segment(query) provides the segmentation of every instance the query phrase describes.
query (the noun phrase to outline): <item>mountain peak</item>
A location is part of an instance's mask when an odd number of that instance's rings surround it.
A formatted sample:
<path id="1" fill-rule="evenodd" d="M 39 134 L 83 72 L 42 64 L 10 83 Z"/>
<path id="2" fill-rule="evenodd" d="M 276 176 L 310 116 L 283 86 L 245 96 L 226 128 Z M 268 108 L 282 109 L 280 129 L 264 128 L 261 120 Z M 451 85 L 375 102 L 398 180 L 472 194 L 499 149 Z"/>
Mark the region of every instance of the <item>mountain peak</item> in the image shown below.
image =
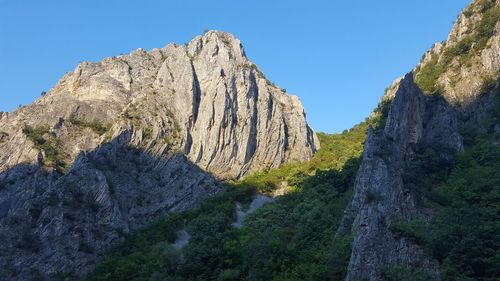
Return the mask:
<path id="1" fill-rule="evenodd" d="M 201 35 L 200 36 L 204 38 L 209 38 L 216 37 L 225 40 L 238 41 L 239 44 L 239 40 L 232 34 L 231 33 L 219 30 L 207 30 Z"/>
<path id="2" fill-rule="evenodd" d="M 220 55 L 226 58 L 227 61 L 231 60 L 237 63 L 243 63 L 248 61 L 241 41 L 231 34 L 226 32 L 215 30 L 211 30 L 203 33 L 203 34 L 196 37 L 187 44 L 187 49 L 190 56 L 195 57 L 201 54 L 204 49 L 209 57 L 214 57 Z"/>
<path id="3" fill-rule="evenodd" d="M 261 169 L 263 164 L 270 169 L 288 161 L 301 161 L 309 159 L 319 145 L 306 121 L 304 110 L 297 97 L 290 96 L 267 80 L 262 72 L 246 57 L 240 40 L 226 32 L 212 30 L 198 36 L 185 45 L 170 44 L 163 48 L 149 51 L 138 49 L 127 55 L 106 58 L 99 62 L 82 62 L 71 72 L 65 75 L 55 87 L 33 104 L 13 114 L 4 124 L 55 125 L 60 119 L 69 120 L 76 116 L 87 121 L 97 121 L 112 126 L 115 130 L 108 132 L 111 139 L 130 127 L 141 132 L 155 128 L 153 138 L 148 140 L 136 139 L 135 144 L 152 145 L 167 132 L 155 122 L 177 123 L 178 129 L 176 146 L 194 162 L 218 176 L 229 177 L 241 176 L 255 169 Z M 0 168 L 7 163 L 16 164 L 17 160 L 0 157 Z M 139 122 L 131 122 L 129 115 L 132 107 Z M 157 111 L 167 111 L 165 118 L 170 120 L 155 120 L 161 114 Z M 231 148 L 228 150 L 218 145 L 219 140 Z M 78 155 L 78 149 L 72 149 L 69 155 Z M 258 134 L 267 130 L 276 132 L 271 134 Z M 212 139 L 206 139 L 206 134 L 213 134 Z M 94 145 L 84 148 L 88 150 L 96 147 Z M 150 116 L 154 111 L 158 116 Z M 269 143 L 273 148 L 266 147 Z"/>

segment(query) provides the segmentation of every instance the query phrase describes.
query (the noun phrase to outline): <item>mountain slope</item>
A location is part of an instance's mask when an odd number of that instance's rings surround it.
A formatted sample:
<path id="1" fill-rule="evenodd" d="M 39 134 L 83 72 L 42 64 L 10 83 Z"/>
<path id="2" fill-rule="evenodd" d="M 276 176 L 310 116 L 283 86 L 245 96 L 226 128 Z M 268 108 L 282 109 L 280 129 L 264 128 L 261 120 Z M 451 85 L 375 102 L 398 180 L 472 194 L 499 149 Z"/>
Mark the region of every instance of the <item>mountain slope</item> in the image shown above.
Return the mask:
<path id="1" fill-rule="evenodd" d="M 95 63 L 82 63 L 72 72 L 66 74 L 53 89 L 32 104 L 12 112 L 0 114 L 0 224 L 2 243 L 0 247 L 0 277 L 12 280 L 22 280 L 60 273 L 84 274 L 91 268 L 97 257 L 121 241 L 125 235 L 145 226 L 165 213 L 189 210 L 198 206 L 207 198 L 224 191 L 217 178 L 238 178 L 258 169 L 279 167 L 282 163 L 308 161 L 318 147 L 316 135 L 306 123 L 304 110 L 297 97 L 291 96 L 269 82 L 245 54 L 239 40 L 224 32 L 210 31 L 183 46 L 171 45 L 148 52 L 141 50 Z"/>

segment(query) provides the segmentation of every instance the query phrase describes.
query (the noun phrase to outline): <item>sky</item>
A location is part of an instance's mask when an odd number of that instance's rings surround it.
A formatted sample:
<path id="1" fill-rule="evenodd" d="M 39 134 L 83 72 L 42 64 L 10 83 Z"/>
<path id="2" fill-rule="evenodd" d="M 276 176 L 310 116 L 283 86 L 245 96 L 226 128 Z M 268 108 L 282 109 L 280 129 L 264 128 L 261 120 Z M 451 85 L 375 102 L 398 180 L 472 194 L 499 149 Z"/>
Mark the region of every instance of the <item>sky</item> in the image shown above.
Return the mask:
<path id="1" fill-rule="evenodd" d="M 446 39 L 454 20 L 470 0 L 414 0 L 410 1 L 392 0 L 301 0 L 255 0 L 249 1 L 227 0 L 212 1 L 202 0 L 143 0 L 139 1 L 111 0 L 0 0 L 0 111 L 13 111 L 20 105 L 29 104 L 55 85 L 66 72 L 73 71 L 80 61 L 99 61 L 106 57 L 129 53 L 138 48 L 150 49 L 164 46 L 169 43 L 183 44 L 208 29 L 222 30 L 233 34 L 242 41 L 247 55 L 261 69 L 268 79 L 300 98 L 306 110 L 308 123 L 317 131 L 332 133 L 347 129 L 364 120 L 376 106 L 385 89 L 392 81 L 408 72 L 418 63 L 423 53 L 435 43 Z"/>

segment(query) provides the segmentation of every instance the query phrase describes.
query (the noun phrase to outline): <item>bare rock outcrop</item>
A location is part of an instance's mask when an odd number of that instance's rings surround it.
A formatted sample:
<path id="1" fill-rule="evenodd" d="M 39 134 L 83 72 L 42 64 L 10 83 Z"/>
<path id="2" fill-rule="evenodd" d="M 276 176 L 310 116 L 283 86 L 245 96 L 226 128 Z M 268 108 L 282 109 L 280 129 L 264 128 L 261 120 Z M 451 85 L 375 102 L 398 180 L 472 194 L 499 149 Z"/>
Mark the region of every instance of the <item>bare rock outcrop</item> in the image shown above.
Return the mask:
<path id="1" fill-rule="evenodd" d="M 246 56 L 240 41 L 228 33 L 216 31 L 210 31 L 181 46 L 172 44 L 149 52 L 139 49 L 130 54 L 106 59 L 96 63 L 83 62 L 72 72 L 65 75 L 55 87 L 33 104 L 25 107 L 0 120 L 0 129 L 13 137 L 0 145 L 0 150 L 13 153 L 0 153 L 0 171 L 19 163 L 34 162 L 37 156 L 21 151 L 20 145 L 29 151 L 30 143 L 20 144 L 25 138 L 21 132 L 24 124 L 35 126 L 46 125 L 53 126 L 63 119 L 63 128 L 57 129 L 58 136 L 64 129 L 70 135 L 82 136 L 70 128 L 72 118 L 87 122 L 95 121 L 112 126 L 107 138 L 115 137 L 130 127 L 135 131 L 153 130 L 146 135 L 151 139 L 142 139 L 138 136 L 137 142 L 147 146 L 156 144 L 160 138 L 167 138 L 193 162 L 203 169 L 223 178 L 244 176 L 250 172 L 266 168 L 273 168 L 290 161 L 308 161 L 319 145 L 315 134 L 306 122 L 304 109 L 296 96 L 292 96 L 268 81 L 255 65 Z M 61 136 L 71 160 L 82 150 L 90 151 L 101 144 L 104 138 L 94 135 L 85 143 L 75 143 Z M 175 132 L 166 134 L 163 127 L 166 123 L 174 125 Z"/>

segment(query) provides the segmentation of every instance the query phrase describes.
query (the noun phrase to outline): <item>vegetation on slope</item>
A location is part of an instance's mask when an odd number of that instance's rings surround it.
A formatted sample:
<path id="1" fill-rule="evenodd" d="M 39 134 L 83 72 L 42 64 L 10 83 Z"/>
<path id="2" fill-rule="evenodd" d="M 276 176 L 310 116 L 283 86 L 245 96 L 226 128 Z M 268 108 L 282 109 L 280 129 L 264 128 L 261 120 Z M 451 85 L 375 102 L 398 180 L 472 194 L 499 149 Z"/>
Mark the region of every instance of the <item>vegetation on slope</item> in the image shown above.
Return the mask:
<path id="1" fill-rule="evenodd" d="M 423 179 L 417 182 L 417 187 L 426 190 L 426 198 L 437 212 L 430 224 L 420 220 L 415 220 L 394 225 L 392 229 L 395 234 L 406 237 L 418 244 L 422 245 L 428 254 L 432 256 L 441 263 L 441 270 L 444 275 L 444 280 L 497 280 L 500 276 L 500 223 L 498 219 L 500 212 L 500 158 L 500 148 L 486 140 L 479 140 L 459 155 L 450 168 L 449 162 L 441 160 L 436 150 L 429 150 L 418 160 L 424 165 L 432 165 L 435 172 L 431 174 L 433 185 L 427 185 L 429 179 Z M 417 173 L 421 176 L 428 176 L 419 169 Z"/>
<path id="2" fill-rule="evenodd" d="M 322 147 L 309 163 L 290 164 L 274 170 L 260 172 L 241 181 L 228 184 L 227 191 L 223 195 L 208 201 L 198 210 L 165 217 L 149 227 L 131 236 L 110 255 L 102 259 L 88 280 L 340 280 L 344 276 L 350 254 L 351 235 L 334 238 L 344 209 L 351 197 L 352 189 L 369 122 L 373 124 L 378 120 L 368 120 L 348 131 L 333 135 L 319 134 Z M 274 203 L 266 205 L 245 219 L 245 227 L 239 230 L 231 225 L 236 220 L 235 201 L 247 206 L 256 192 L 271 192 L 282 184 L 289 186 L 289 193 L 277 198 Z M 191 236 L 189 244 L 180 251 L 172 247 L 176 231 L 184 227 Z"/>
<path id="3" fill-rule="evenodd" d="M 61 174 L 65 173 L 69 167 L 68 157 L 63 148 L 63 144 L 60 138 L 52 131 L 48 125 L 37 126 L 33 126 L 26 124 L 23 125 L 22 132 L 27 138 L 33 142 L 35 148 L 41 152 L 43 152 L 43 165 L 46 167 L 52 168 L 57 172 Z M 71 116 L 69 121 L 74 125 L 83 128 L 89 128 L 97 134 L 101 135 L 109 131 L 110 125 L 105 125 L 96 120 L 90 122 L 78 119 L 74 116 Z"/>
<path id="4" fill-rule="evenodd" d="M 463 14 L 471 16 L 475 9 L 482 14 L 481 19 L 474 27 L 470 28 L 470 33 L 465 36 L 458 42 L 452 45 L 445 44 L 444 49 L 440 55 L 434 54 L 429 62 L 416 71 L 415 81 L 424 92 L 430 94 L 439 94 L 441 90 L 441 86 L 438 80 L 446 71 L 452 67 L 468 66 L 472 58 L 478 55 L 481 51 L 487 47 L 487 43 L 493 34 L 496 24 L 500 19 L 500 8 L 496 7 L 494 0 L 486 0 L 482 1 L 478 1 L 475 5 L 471 5 Z M 459 63 L 454 66 L 452 66 L 455 61 Z"/>
<path id="5" fill-rule="evenodd" d="M 100 121 L 96 119 L 91 121 L 85 121 L 87 120 L 77 118 L 75 115 L 71 115 L 69 120 L 73 125 L 82 127 L 83 128 L 89 128 L 98 135 L 102 135 L 106 133 L 110 128 L 112 124 L 104 124 Z"/>
<path id="6" fill-rule="evenodd" d="M 306 178 L 314 175 L 319 171 L 325 171 L 332 170 L 342 171 L 345 165 L 354 158 L 360 157 L 363 151 L 363 146 L 369 125 L 376 130 L 380 130 L 384 128 L 392 100 L 386 99 L 380 102 L 374 111 L 373 116 L 368 118 L 363 122 L 355 126 L 349 130 L 345 130 L 340 134 L 335 134 L 331 135 L 323 133 L 316 134 L 320 140 L 321 148 L 308 163 L 297 163 L 287 164 L 275 169 L 261 171 L 250 175 L 240 182 L 234 184 L 238 185 L 248 185 L 256 187 L 259 192 L 271 192 L 279 188 L 288 186 L 294 189 Z"/>
<path id="7" fill-rule="evenodd" d="M 369 124 L 368 122 L 364 122 L 347 131 L 347 130 L 340 134 L 329 135 L 324 133 L 317 133 L 321 144 L 321 148 L 309 162 L 286 164 L 276 169 L 260 171 L 249 176 L 240 182 L 234 184 L 239 185 L 248 185 L 256 187 L 261 192 L 271 192 L 283 186 L 287 186 L 293 189 L 299 187 L 300 183 L 306 178 L 315 175 L 317 171 L 321 171 L 334 170 L 341 171 L 346 163 L 352 158 L 360 156 L 363 150 L 363 144 Z"/>

